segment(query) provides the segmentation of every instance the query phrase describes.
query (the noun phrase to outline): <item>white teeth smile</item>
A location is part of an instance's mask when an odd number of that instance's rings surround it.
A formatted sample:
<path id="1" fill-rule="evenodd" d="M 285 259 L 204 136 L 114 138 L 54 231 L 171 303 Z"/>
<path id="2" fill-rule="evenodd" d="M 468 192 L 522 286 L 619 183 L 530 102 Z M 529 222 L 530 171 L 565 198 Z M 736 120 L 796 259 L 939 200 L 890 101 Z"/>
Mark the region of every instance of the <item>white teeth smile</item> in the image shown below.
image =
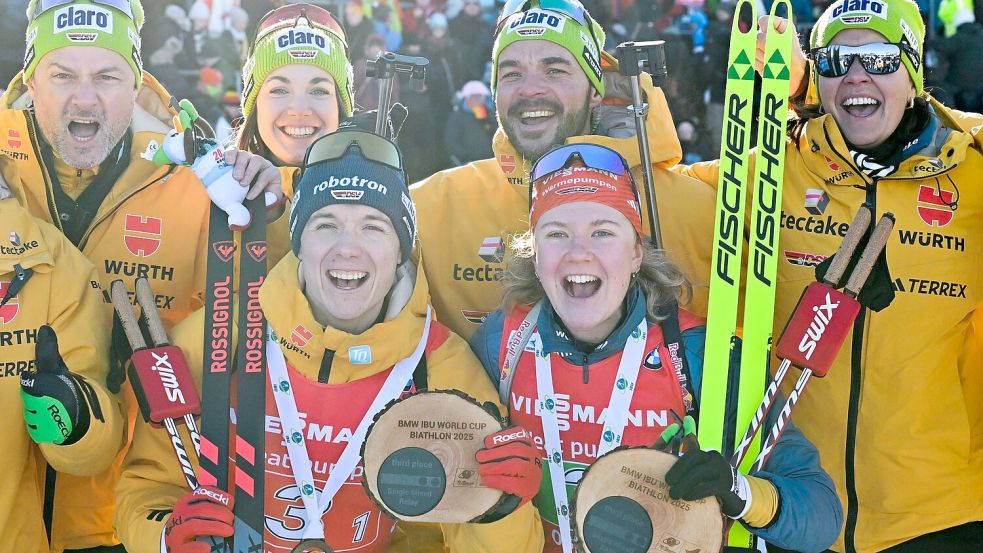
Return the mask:
<path id="1" fill-rule="evenodd" d="M 599 280 L 598 277 L 590 275 L 570 275 L 566 277 L 567 281 L 574 284 L 584 284 L 590 282 L 594 282 Z"/>
<path id="2" fill-rule="evenodd" d="M 299 138 L 307 137 L 313 134 L 317 130 L 313 127 L 282 127 L 282 131 L 289 136 Z"/>
<path id="3" fill-rule="evenodd" d="M 543 110 L 537 111 L 527 111 L 521 113 L 521 117 L 525 119 L 528 118 L 549 117 L 554 115 L 553 111 Z"/>
<path id="4" fill-rule="evenodd" d="M 881 102 L 869 97 L 857 97 L 855 98 L 848 98 L 841 104 L 845 107 L 849 106 L 862 105 L 877 105 Z"/>
<path id="5" fill-rule="evenodd" d="M 333 278 L 341 280 L 358 280 L 364 278 L 369 273 L 360 271 L 348 271 L 330 270 L 329 275 Z"/>

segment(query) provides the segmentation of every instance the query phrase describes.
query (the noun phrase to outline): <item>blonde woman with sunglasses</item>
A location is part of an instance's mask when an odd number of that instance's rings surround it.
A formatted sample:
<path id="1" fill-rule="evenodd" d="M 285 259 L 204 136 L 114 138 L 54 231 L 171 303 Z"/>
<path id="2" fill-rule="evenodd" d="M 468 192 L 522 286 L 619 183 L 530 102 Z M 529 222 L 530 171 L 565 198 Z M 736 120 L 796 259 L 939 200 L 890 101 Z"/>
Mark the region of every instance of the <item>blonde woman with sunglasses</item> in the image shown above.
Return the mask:
<path id="1" fill-rule="evenodd" d="M 779 334 L 804 287 L 816 278 L 815 266 L 836 250 L 861 204 L 870 203 L 876 218 L 889 211 L 897 218 L 885 252 L 860 298 L 865 306 L 827 377 L 811 386 L 796 410 L 794 422 L 819 449 L 824 469 L 832 476 L 845 513 L 845 527 L 831 550 L 840 552 L 907 551 L 972 551 L 983 541 L 983 396 L 983 334 L 980 327 L 983 287 L 983 188 L 978 183 L 983 170 L 979 114 L 962 114 L 940 104 L 923 89 L 925 27 L 913 0 L 838 0 L 827 9 L 811 32 L 808 70 L 800 51 L 798 70 L 807 86 L 806 103 L 788 132 L 783 196 L 779 211 L 779 240 L 775 332 Z M 716 161 L 680 169 L 715 187 L 722 162 Z M 755 162 L 769 164 L 759 143 Z"/>

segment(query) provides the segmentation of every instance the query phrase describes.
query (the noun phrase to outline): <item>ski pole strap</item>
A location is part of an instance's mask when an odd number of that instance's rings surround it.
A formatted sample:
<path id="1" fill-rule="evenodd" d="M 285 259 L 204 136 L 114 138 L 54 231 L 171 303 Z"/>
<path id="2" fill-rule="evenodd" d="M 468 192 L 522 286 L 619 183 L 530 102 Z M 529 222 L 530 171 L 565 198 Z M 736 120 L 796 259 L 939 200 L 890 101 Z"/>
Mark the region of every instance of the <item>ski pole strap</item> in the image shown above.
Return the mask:
<path id="1" fill-rule="evenodd" d="M 557 414 L 558 399 L 554 391 L 551 361 L 551 355 L 543 350 L 542 340 L 537 329 L 529 341 L 535 351 L 537 388 L 538 392 L 537 408 L 542 423 L 544 443 L 560 535 L 561 544 L 564 553 L 573 552 L 569 500 L 567 492 L 562 445 Z M 627 340 L 619 365 L 617 375 L 606 410 L 607 415 L 597 448 L 597 458 L 620 445 L 628 419 L 628 414 L 640 367 L 644 357 L 647 337 L 647 321 L 643 319 Z"/>
<path id="2" fill-rule="evenodd" d="M 267 246 L 264 202 L 261 194 L 257 199 L 247 200 L 244 204 L 250 212 L 252 224 L 241 233 L 241 245 L 238 296 L 238 345 L 236 363 L 235 488 L 235 516 L 233 544 L 235 552 L 252 551 L 254 547 L 263 543 L 264 516 L 266 384 L 265 335 L 267 327 L 259 299 L 259 291 L 266 278 L 267 267 L 266 260 Z"/>
<path id="3" fill-rule="evenodd" d="M 507 407 L 509 403 L 509 398 L 519 357 L 533 334 L 542 307 L 543 299 L 532 306 L 516 330 L 510 333 L 509 340 L 502 362 L 499 385 L 499 392 L 501 404 Z"/>
<path id="4" fill-rule="evenodd" d="M 428 305 L 425 324 L 419 343 L 410 356 L 396 363 L 348 442 L 337 462 L 333 466 L 323 489 L 318 495 L 303 432 L 297 430 L 303 427 L 284 357 L 273 331 L 269 330 L 269 337 L 266 346 L 270 380 L 276 405 L 282 424 L 287 452 L 293 475 L 305 509 L 307 522 L 303 527 L 303 539 L 325 539 L 322 516 L 334 497 L 356 468 L 361 459 L 360 451 L 369 426 L 377 414 L 390 402 L 398 398 L 412 378 L 415 370 L 423 356 L 429 335 L 431 320 L 431 311 Z"/>

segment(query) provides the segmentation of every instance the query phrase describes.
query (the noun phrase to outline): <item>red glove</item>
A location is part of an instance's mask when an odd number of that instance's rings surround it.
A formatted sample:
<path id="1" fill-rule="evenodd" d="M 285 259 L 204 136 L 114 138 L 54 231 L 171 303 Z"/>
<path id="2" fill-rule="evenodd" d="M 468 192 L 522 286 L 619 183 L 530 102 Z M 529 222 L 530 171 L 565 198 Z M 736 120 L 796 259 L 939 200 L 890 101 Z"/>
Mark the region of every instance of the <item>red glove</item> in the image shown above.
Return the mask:
<path id="1" fill-rule="evenodd" d="M 519 426 L 512 426 L 486 437 L 484 441 L 485 447 L 476 453 L 476 459 L 479 464 L 478 469 L 482 482 L 489 487 L 518 496 L 522 505 L 529 501 L 539 492 L 542 475 L 542 462 L 538 448 L 535 446 L 532 433 Z"/>
<path id="2" fill-rule="evenodd" d="M 176 503 L 172 513 L 165 526 L 164 539 L 168 553 L 210 553 L 211 547 L 206 541 L 195 541 L 200 537 L 212 536 L 220 538 L 230 537 L 234 534 L 233 523 L 234 517 L 232 509 L 234 502 L 232 496 L 216 488 L 205 486 L 200 486 Z"/>

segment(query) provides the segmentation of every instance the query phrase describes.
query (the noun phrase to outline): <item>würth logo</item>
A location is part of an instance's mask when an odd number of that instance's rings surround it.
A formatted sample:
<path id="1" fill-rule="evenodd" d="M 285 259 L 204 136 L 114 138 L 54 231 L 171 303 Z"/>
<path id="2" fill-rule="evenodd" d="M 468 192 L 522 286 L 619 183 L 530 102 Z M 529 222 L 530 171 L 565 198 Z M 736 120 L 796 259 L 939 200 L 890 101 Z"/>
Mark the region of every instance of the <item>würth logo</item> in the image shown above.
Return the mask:
<path id="1" fill-rule="evenodd" d="M 261 262 L 266 259 L 267 247 L 267 241 L 254 241 L 246 244 L 245 249 L 256 262 Z"/>
<path id="2" fill-rule="evenodd" d="M 19 305 L 16 294 L 0 307 L 0 323 L 5 325 L 11 323 L 17 315 L 19 311 Z M 6 296 L 10 282 L 0 282 L 0 302 Z"/>
<path id="3" fill-rule="evenodd" d="M 827 165 L 831 170 L 835 172 L 839 172 L 840 170 L 840 166 L 830 158 L 829 157 L 824 155 L 824 158 Z"/>
<path id="4" fill-rule="evenodd" d="M 944 227 L 952 221 L 956 207 L 954 200 L 954 192 L 942 189 L 941 186 L 921 185 L 918 192 L 917 205 L 917 211 L 922 221 L 926 224 L 933 227 Z"/>
<path id="5" fill-rule="evenodd" d="M 223 262 L 227 262 L 231 260 L 236 249 L 236 244 L 232 241 L 221 241 L 213 243 L 212 248 L 215 253 Z"/>
<path id="6" fill-rule="evenodd" d="M 126 214 L 125 218 L 123 239 L 125 247 L 131 254 L 141 257 L 148 257 L 154 254 L 160 247 L 162 231 L 162 218 L 130 214 Z"/>
<path id="7" fill-rule="evenodd" d="M 10 148 L 14 149 L 18 149 L 22 146 L 22 142 L 19 131 L 15 129 L 9 129 L 7 133 L 7 144 Z"/>
<path id="8" fill-rule="evenodd" d="M 313 338 L 313 333 L 302 325 L 298 324 L 291 333 L 291 342 L 299 347 L 304 347 Z"/>
<path id="9" fill-rule="evenodd" d="M 517 165 L 516 160 L 514 155 L 503 155 L 505 154 L 499 156 L 499 162 L 500 166 L 504 173 L 509 174 L 515 171 Z"/>

